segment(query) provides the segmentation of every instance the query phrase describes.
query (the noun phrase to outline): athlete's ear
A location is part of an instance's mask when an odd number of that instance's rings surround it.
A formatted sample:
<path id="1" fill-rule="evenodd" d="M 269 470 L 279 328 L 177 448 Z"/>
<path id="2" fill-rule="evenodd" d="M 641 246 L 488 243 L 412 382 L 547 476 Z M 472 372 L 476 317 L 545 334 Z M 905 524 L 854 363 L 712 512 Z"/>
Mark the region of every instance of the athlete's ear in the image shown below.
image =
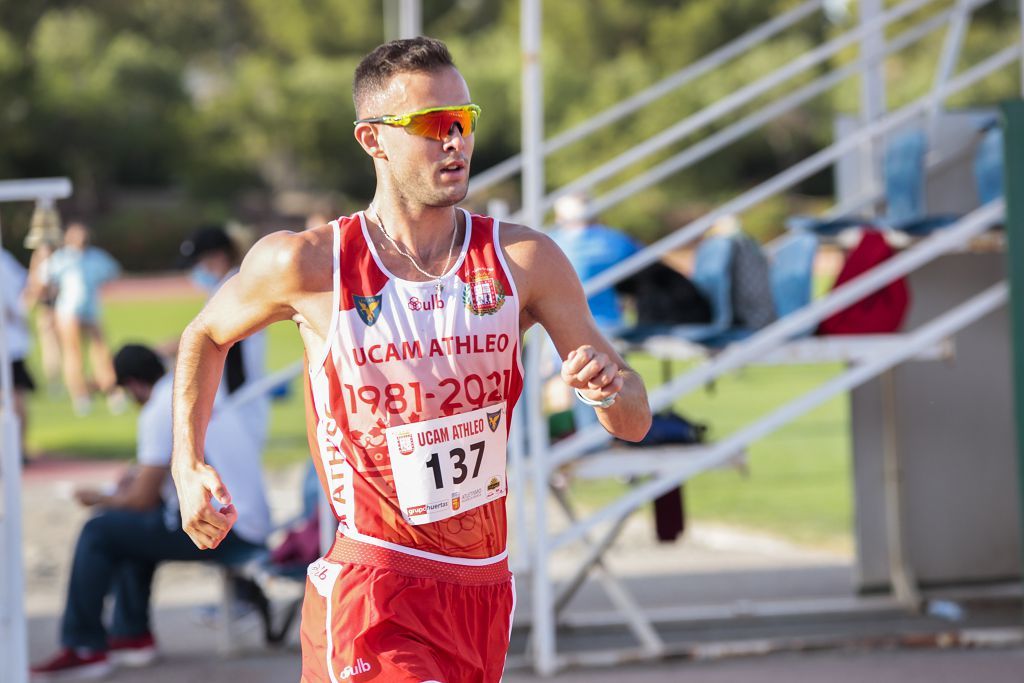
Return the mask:
<path id="1" fill-rule="evenodd" d="M 354 135 L 356 139 L 367 154 L 374 158 L 387 159 L 387 156 L 381 144 L 377 129 L 374 124 L 366 123 L 360 123 L 355 126 Z"/>

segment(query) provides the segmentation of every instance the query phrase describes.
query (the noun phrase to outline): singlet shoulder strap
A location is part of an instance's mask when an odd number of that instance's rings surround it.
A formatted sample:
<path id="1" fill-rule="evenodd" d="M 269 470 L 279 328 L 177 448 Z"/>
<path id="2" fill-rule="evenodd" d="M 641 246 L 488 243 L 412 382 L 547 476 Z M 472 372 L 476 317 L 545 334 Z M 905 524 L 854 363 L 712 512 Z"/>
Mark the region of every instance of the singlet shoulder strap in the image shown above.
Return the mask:
<path id="1" fill-rule="evenodd" d="M 341 267 L 340 269 L 341 231 L 340 221 L 336 219 L 329 223 L 332 229 L 332 291 L 331 318 L 322 350 L 315 362 L 310 364 L 308 369 L 311 376 L 314 376 L 320 372 L 324 365 L 332 347 L 340 313 L 341 284 L 340 279 Z"/>

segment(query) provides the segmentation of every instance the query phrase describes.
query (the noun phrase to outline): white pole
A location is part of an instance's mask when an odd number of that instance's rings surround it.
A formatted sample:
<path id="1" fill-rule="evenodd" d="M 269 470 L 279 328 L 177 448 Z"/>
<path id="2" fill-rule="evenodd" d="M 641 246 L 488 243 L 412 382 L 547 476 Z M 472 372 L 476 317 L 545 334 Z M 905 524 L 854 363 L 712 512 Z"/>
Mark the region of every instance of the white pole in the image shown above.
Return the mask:
<path id="1" fill-rule="evenodd" d="M 1019 14 L 1018 19 L 1022 37 L 1020 44 L 1021 52 L 1021 67 L 1020 71 L 1021 85 L 1021 94 L 1024 95 L 1024 0 L 1020 0 L 1018 7 Z"/>
<path id="2" fill-rule="evenodd" d="M 13 409 L 13 383 L 7 341 L 5 315 L 0 312 L 0 488 L 2 492 L 2 508 L 0 518 L 0 625 L 0 683 L 28 683 L 27 632 L 24 607 L 24 574 L 22 549 L 21 454 L 20 427 Z M 0 181 L 0 202 L 15 201 L 52 201 L 69 196 L 73 188 L 68 178 L 43 178 L 26 180 Z M 0 249 L 2 249 L 2 228 L 0 228 Z"/>
<path id="3" fill-rule="evenodd" d="M 861 126 L 868 126 L 885 114 L 886 102 L 884 75 L 884 64 L 878 57 L 883 54 L 885 41 L 884 28 L 879 27 L 864 34 L 860 47 L 861 55 L 868 61 L 868 65 L 864 70 L 861 82 Z M 872 194 L 879 186 L 881 157 L 880 153 L 881 147 L 877 138 L 873 138 L 861 149 L 860 160 L 861 193 Z M 883 0 L 861 0 L 859 16 L 859 21 L 862 26 L 872 23 L 883 11 Z"/>
<path id="4" fill-rule="evenodd" d="M 552 588 L 548 575 L 546 506 L 547 500 L 547 468 L 538 466 L 547 449 L 547 431 L 542 412 L 542 388 L 540 384 L 540 359 L 545 347 L 546 336 L 538 332 L 532 335 L 526 351 L 526 398 L 527 422 L 535 511 L 532 562 L 533 654 L 535 670 L 543 676 L 553 675 L 555 668 L 555 631 Z M 544 227 L 542 205 L 545 189 L 543 145 L 544 136 L 543 115 L 543 76 L 541 62 L 541 0 L 521 0 L 522 106 L 523 173 L 522 178 L 522 201 L 525 224 L 537 229 Z"/>
<path id="5" fill-rule="evenodd" d="M 13 388 L 11 363 L 7 346 L 6 312 L 0 309 L 0 471 L 2 475 L 3 501 L 2 519 L 4 579 L 3 590 L 3 604 L 0 608 L 0 639 L 2 643 L 3 661 L 0 665 L 0 675 L 6 683 L 28 683 L 27 638 L 24 605 L 24 580 L 22 560 L 21 481 L 21 457 L 18 419 L 13 409 Z M 0 226 L 0 249 L 2 249 L 2 226 Z"/>
<path id="6" fill-rule="evenodd" d="M 399 0 L 398 32 L 399 38 L 413 38 L 422 35 L 422 9 L 421 0 Z"/>

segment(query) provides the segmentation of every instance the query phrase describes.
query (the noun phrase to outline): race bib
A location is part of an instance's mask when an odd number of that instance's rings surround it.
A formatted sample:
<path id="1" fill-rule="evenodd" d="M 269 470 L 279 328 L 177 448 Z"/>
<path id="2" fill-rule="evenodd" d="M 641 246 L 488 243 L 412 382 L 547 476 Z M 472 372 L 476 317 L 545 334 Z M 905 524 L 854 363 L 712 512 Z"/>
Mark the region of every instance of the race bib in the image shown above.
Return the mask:
<path id="1" fill-rule="evenodd" d="M 397 494 L 403 516 L 409 524 L 417 525 L 443 520 L 504 496 L 507 492 L 506 474 L 507 418 L 504 403 L 460 414 L 388 428 L 385 432 Z"/>

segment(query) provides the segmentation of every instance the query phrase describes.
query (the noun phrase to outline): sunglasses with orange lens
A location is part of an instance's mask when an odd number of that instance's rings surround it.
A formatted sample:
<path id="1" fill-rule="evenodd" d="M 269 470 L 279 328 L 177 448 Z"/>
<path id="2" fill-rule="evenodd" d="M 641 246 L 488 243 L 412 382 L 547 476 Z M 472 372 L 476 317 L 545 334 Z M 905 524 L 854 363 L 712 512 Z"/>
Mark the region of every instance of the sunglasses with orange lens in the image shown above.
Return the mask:
<path id="1" fill-rule="evenodd" d="M 477 120 L 481 112 L 481 108 L 474 104 L 430 108 L 399 115 L 387 115 L 356 120 L 354 124 L 367 123 L 377 123 L 404 128 L 410 134 L 443 141 L 449 136 L 453 126 L 458 126 L 462 135 L 466 136 L 475 132 Z"/>

